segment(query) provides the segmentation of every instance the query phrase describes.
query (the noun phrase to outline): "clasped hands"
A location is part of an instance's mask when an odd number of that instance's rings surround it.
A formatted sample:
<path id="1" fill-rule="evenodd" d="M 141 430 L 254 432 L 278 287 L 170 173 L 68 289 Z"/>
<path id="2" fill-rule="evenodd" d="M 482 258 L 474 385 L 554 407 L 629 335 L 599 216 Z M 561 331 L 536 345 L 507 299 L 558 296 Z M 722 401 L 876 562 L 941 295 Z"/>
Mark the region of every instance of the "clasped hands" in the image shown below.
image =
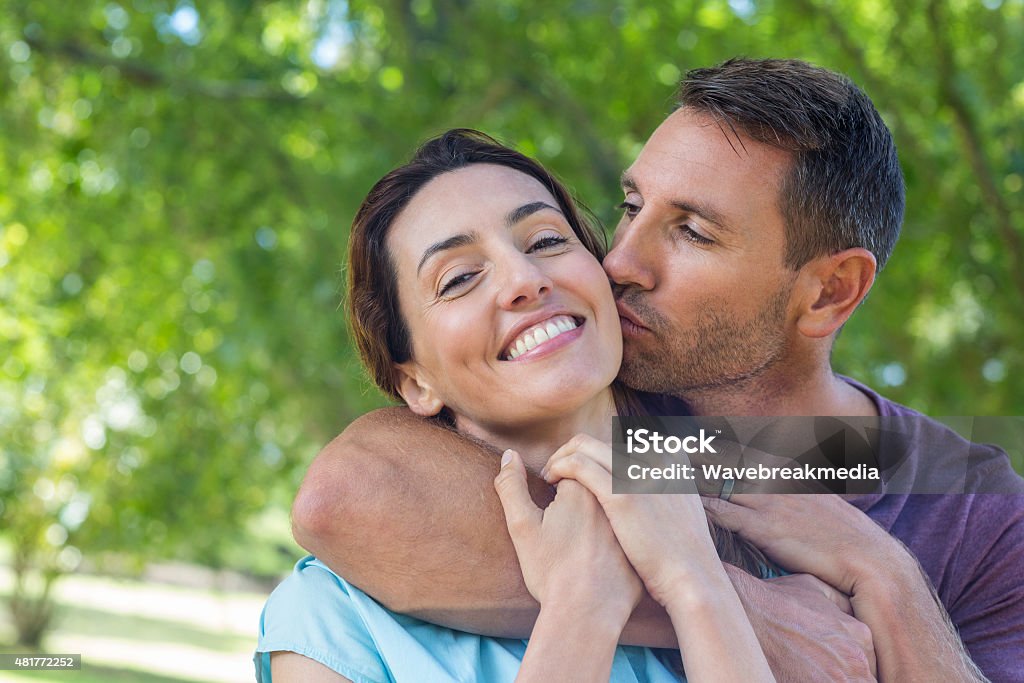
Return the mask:
<path id="1" fill-rule="evenodd" d="M 539 509 L 528 495 L 524 465 L 517 453 L 508 450 L 495 483 L 529 591 L 543 605 L 545 600 L 558 599 L 551 584 L 574 592 L 591 591 L 604 603 L 611 596 L 624 596 L 618 608 L 628 616 L 642 595 L 641 582 L 654 599 L 666 607 L 672 599 L 685 599 L 676 593 L 685 590 L 706 571 L 721 571 L 698 496 L 612 496 L 610 445 L 580 434 L 554 452 L 541 474 L 550 484 L 556 485 L 556 499 L 544 510 Z M 666 537 L 673 538 L 673 543 L 664 543 Z"/>
<path id="2" fill-rule="evenodd" d="M 838 679 L 843 680 L 873 680 L 875 663 L 870 631 L 853 617 L 849 596 L 855 594 L 867 568 L 856 563 L 866 546 L 893 550 L 896 542 L 864 514 L 836 496 L 734 495 L 729 502 L 692 495 L 612 494 L 611 445 L 580 434 L 553 453 L 540 475 L 557 489 L 554 501 L 543 511 L 535 505 L 527 490 L 526 471 L 519 454 L 507 450 L 495 484 L 529 592 L 543 605 L 577 606 L 591 618 L 605 618 L 621 627 L 643 595 L 643 588 L 666 609 L 693 600 L 709 581 L 713 585 L 722 571 L 707 527 L 705 507 L 720 525 L 738 532 L 786 569 L 805 573 L 763 581 L 726 565 L 728 576 L 740 598 L 778 680 Z"/>

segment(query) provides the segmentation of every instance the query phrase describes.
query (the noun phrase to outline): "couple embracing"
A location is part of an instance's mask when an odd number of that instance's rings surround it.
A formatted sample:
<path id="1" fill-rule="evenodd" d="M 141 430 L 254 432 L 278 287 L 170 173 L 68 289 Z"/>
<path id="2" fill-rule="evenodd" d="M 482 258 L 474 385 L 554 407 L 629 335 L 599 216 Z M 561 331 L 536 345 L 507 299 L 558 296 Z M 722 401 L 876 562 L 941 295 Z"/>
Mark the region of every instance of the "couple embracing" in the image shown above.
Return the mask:
<path id="1" fill-rule="evenodd" d="M 410 162 L 377 182 L 355 217 L 349 245 L 349 314 L 362 358 L 377 386 L 409 407 L 377 411 L 354 422 L 312 465 L 293 509 L 296 537 L 311 553 L 270 597 L 261 622 L 256 675 L 262 681 L 674 681 L 846 680 L 1024 680 L 1024 483 L 998 451 L 974 484 L 979 492 L 995 480 L 1015 494 L 869 495 L 848 500 L 832 495 L 612 495 L 611 417 L 645 414 L 899 416 L 917 415 L 832 370 L 829 357 L 838 331 L 864 299 L 896 243 L 904 211 L 903 182 L 891 136 L 869 99 L 845 77 L 801 62 L 734 60 L 688 73 L 677 105 L 622 176 L 623 213 L 609 251 L 564 187 L 537 163 L 473 131 L 453 130 L 424 144 Z M 964 447 L 959 435 L 921 417 L 921 440 L 940 450 Z"/>

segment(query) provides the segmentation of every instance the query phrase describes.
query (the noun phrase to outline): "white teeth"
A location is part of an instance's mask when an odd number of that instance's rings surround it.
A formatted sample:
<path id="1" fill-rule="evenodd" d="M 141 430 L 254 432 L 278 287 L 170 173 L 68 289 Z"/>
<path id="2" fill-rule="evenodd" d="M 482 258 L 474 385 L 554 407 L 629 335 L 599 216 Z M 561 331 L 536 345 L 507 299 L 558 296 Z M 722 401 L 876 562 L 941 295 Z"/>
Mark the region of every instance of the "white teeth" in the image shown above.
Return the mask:
<path id="1" fill-rule="evenodd" d="M 516 341 L 509 346 L 506 356 L 509 360 L 513 359 L 562 334 L 578 327 L 574 318 L 564 315 L 560 315 L 536 326 L 520 336 Z"/>

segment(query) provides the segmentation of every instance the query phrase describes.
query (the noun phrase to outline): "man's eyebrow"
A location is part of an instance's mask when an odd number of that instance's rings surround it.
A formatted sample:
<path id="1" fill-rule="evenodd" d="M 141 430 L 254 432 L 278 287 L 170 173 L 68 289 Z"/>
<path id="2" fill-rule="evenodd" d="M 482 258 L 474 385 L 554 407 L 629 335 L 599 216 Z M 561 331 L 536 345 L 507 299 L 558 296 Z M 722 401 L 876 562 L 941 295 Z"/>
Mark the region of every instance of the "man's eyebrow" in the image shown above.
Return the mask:
<path id="1" fill-rule="evenodd" d="M 478 236 L 475 232 L 456 234 L 455 235 L 435 243 L 430 246 L 424 251 L 417 268 L 417 277 L 426 262 L 433 256 L 440 252 L 469 245 L 477 241 Z"/>
<path id="2" fill-rule="evenodd" d="M 553 210 L 561 214 L 561 210 L 543 201 L 535 201 L 523 205 L 509 212 L 505 219 L 506 226 L 510 228 L 531 215 L 539 211 L 547 209 Z"/>
<path id="3" fill-rule="evenodd" d="M 722 214 L 712 207 L 706 204 L 698 202 L 685 200 L 674 200 L 669 203 L 681 211 L 699 216 L 721 228 L 723 231 L 732 232 L 732 228 L 725 222 Z"/>
<path id="4" fill-rule="evenodd" d="M 732 232 L 731 228 L 721 213 L 713 207 L 705 203 L 693 200 L 671 200 L 670 205 L 681 211 L 699 216 L 712 223 L 723 230 Z M 627 171 L 622 174 L 620 182 L 623 189 L 631 191 L 639 191 L 636 181 Z"/>
<path id="5" fill-rule="evenodd" d="M 628 170 L 622 173 L 620 177 L 620 184 L 623 189 L 632 190 L 636 190 L 638 189 L 635 181 Z"/>

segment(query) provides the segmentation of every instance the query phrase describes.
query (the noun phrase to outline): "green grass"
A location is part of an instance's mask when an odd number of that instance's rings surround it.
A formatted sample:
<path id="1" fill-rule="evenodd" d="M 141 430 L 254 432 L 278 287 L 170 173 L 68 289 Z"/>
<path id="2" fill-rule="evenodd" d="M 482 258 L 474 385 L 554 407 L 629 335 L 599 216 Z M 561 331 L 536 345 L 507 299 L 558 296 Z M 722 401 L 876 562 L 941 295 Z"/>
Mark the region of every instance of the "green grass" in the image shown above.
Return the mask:
<path id="1" fill-rule="evenodd" d="M 166 676 L 129 668 L 121 668 L 83 663 L 82 669 L 65 671 L 0 671 L 0 683 L 19 683 L 23 681 L 50 681 L 57 683 L 193 683 L 190 679 Z M 6 647 L 0 649 L 3 653 L 20 652 L 24 650 Z"/>
<path id="2" fill-rule="evenodd" d="M 159 619 L 134 615 L 113 614 L 90 608 L 63 605 L 59 617 L 59 628 L 64 631 L 87 632 L 93 629 L 99 630 L 107 637 L 114 637 L 137 642 L 144 641 L 159 643 L 173 642 L 221 651 L 234 651 L 252 644 L 252 637 L 220 632 L 198 625 L 190 625 Z"/>
<path id="3" fill-rule="evenodd" d="M 259 612 L 266 596 L 256 593 L 239 593 L 188 588 L 120 579 L 75 575 L 62 580 L 56 587 L 58 610 L 54 628 L 48 635 L 41 654 L 76 653 L 83 655 L 81 671 L 0 671 L 0 683 L 21 683 L 26 681 L 140 683 L 237 683 L 253 681 L 252 655 L 256 642 Z M 0 641 L 14 637 L 5 603 L 10 586 L 10 574 L 0 564 Z M 23 648 L 8 645 L 0 650 L 7 653 L 24 652 Z"/>

